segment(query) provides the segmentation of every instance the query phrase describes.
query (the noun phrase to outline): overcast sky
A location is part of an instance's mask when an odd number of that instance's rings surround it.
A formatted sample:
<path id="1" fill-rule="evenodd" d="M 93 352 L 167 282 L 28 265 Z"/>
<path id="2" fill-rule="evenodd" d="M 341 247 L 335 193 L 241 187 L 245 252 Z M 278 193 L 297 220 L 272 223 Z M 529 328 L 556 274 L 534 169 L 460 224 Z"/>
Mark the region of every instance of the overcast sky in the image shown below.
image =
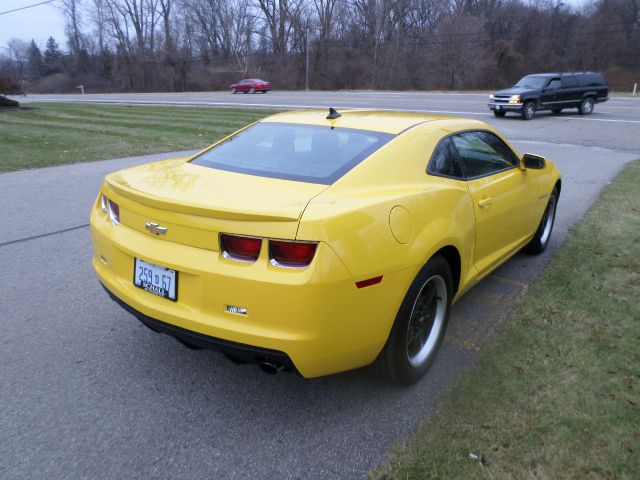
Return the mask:
<path id="1" fill-rule="evenodd" d="M 18 38 L 29 41 L 33 38 L 43 48 L 48 37 L 53 36 L 62 47 L 66 49 L 66 43 L 64 31 L 64 16 L 58 7 L 53 4 L 47 4 L 15 12 L 0 15 L 0 47 L 4 47 L 11 38 Z M 39 3 L 44 0 L 0 0 L 0 13 L 22 7 Z"/>
<path id="2" fill-rule="evenodd" d="M 54 4 L 46 4 L 15 12 L 0 15 L 0 48 L 4 47 L 11 38 L 18 38 L 29 41 L 33 38 L 43 49 L 48 36 L 53 36 L 62 48 L 66 50 L 66 39 L 64 31 L 64 17 L 60 9 Z M 0 0 L 0 13 L 22 7 L 39 3 L 44 0 Z M 568 4 L 579 5 L 591 0 L 564 0 Z"/>

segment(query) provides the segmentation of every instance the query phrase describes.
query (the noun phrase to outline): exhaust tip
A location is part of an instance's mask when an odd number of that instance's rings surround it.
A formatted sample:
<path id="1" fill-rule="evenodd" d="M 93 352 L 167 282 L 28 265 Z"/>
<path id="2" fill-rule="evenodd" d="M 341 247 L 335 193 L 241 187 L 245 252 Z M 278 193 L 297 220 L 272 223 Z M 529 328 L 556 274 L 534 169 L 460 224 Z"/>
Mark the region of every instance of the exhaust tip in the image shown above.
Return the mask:
<path id="1" fill-rule="evenodd" d="M 284 369 L 284 366 L 282 365 L 277 364 L 264 361 L 266 362 L 261 362 L 259 365 L 260 369 L 265 373 L 271 375 L 276 375 L 276 374 Z"/>

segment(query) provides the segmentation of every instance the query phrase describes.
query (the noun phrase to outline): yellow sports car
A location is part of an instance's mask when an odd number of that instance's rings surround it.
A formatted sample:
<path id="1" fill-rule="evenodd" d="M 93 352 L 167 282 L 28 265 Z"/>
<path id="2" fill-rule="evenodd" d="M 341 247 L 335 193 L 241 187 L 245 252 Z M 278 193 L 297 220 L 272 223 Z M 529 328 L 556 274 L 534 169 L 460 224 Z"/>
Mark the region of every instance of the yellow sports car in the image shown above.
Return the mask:
<path id="1" fill-rule="evenodd" d="M 90 215 L 94 252 L 93 265 L 99 279 L 111 297 L 151 329 L 170 334 L 191 348 L 216 348 L 236 361 L 257 363 L 268 374 L 291 369 L 306 377 L 316 377 L 372 364 L 387 380 L 407 384 L 420 379 L 431 365 L 443 339 L 452 302 L 520 249 L 539 254 L 549 242 L 561 187 L 560 174 L 553 163 L 536 155 L 519 156 L 491 126 L 479 121 L 423 114 L 331 109 L 280 113 L 248 126 L 190 158 L 154 162 L 107 175 Z"/>

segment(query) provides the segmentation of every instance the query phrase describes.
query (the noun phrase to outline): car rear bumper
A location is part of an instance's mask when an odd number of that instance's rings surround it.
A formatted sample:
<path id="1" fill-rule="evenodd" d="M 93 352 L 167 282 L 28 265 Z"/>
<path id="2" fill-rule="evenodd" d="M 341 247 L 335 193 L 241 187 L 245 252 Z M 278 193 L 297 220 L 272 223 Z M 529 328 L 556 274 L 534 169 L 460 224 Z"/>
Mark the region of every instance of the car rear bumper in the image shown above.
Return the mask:
<path id="1" fill-rule="evenodd" d="M 184 341 L 229 352 L 229 344 L 241 345 L 249 349 L 257 349 L 258 353 L 250 355 L 249 361 L 258 361 L 265 351 L 282 353 L 281 362 L 286 365 L 285 357 L 290 359 L 290 366 L 306 377 L 314 377 L 351 369 L 369 364 L 375 359 L 385 343 L 405 292 L 415 273 L 411 268 L 386 274 L 380 284 L 358 289 L 343 263 L 328 245 L 321 243 L 311 266 L 305 270 L 283 269 L 272 266 L 264 256 L 253 264 L 244 264 L 225 259 L 218 252 L 162 240 L 122 225 L 114 225 L 93 211 L 91 222 L 91 231 L 94 251 L 93 266 L 99 280 L 117 301 L 149 326 L 151 319 L 162 323 L 160 328 L 153 328 L 178 337 L 190 334 Z M 176 270 L 178 274 L 178 290 L 176 303 L 134 286 L 132 281 L 135 258 Z M 228 306 L 246 307 L 247 315 L 228 312 Z"/>
<path id="2" fill-rule="evenodd" d="M 501 103 L 499 104 L 491 102 L 487 104 L 490 110 L 494 111 L 517 112 L 522 112 L 523 103 L 511 104 L 505 104 Z"/>
<path id="3" fill-rule="evenodd" d="M 115 295 L 103 284 L 101 284 L 110 297 L 114 301 L 150 329 L 158 333 L 163 333 L 174 337 L 189 346 L 220 351 L 231 358 L 238 361 L 258 364 L 265 362 L 280 366 L 287 370 L 296 370 L 294 365 L 290 358 L 283 352 L 255 347 L 212 337 L 169 324 L 150 317 L 133 308 Z"/>

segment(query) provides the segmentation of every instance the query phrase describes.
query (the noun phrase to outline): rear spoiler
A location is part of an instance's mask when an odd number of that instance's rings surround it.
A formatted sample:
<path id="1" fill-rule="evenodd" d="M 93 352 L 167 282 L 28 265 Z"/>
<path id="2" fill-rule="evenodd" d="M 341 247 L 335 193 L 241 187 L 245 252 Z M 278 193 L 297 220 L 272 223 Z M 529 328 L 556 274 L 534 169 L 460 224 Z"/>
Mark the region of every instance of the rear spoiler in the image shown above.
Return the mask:
<path id="1" fill-rule="evenodd" d="M 282 207 L 275 210 L 267 211 L 257 208 L 253 211 L 235 211 L 228 208 L 218 208 L 214 205 L 206 206 L 185 202 L 181 202 L 151 195 L 141 191 L 134 189 L 119 182 L 117 174 L 106 175 L 103 188 L 107 197 L 111 191 L 120 196 L 150 207 L 174 212 L 227 220 L 278 222 L 290 222 L 299 220 L 302 210 L 298 204 L 290 207 Z"/>

